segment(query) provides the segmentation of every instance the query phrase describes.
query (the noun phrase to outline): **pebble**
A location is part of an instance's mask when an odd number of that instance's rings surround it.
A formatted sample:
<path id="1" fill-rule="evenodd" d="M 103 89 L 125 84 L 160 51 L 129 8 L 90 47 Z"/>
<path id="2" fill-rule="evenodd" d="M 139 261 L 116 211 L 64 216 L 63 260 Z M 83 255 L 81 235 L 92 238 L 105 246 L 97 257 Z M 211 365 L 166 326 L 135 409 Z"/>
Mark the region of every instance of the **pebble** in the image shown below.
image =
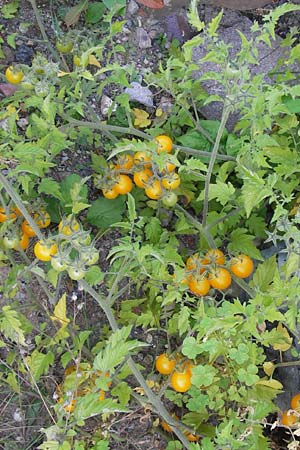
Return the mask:
<path id="1" fill-rule="evenodd" d="M 132 82 L 130 88 L 125 88 L 124 92 L 129 95 L 129 100 L 134 101 L 136 101 L 144 105 L 149 107 L 153 107 L 153 94 L 148 87 L 142 86 L 140 83 L 136 82 Z"/>
<path id="2" fill-rule="evenodd" d="M 149 48 L 153 45 L 152 44 L 151 40 L 146 30 L 145 29 L 140 27 L 141 28 L 137 28 L 136 33 L 137 44 L 139 48 L 144 49 Z"/>
<path id="3" fill-rule="evenodd" d="M 127 7 L 127 13 L 130 15 L 135 15 L 139 9 L 139 5 L 133 0 L 130 0 Z"/>

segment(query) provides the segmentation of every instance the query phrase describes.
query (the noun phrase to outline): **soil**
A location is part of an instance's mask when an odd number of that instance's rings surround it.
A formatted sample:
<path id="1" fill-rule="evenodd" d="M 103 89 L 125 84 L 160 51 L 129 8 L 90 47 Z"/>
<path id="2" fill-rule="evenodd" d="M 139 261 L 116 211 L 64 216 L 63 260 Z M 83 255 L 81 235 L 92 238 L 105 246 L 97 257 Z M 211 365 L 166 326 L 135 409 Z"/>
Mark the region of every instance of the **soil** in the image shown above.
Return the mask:
<path id="1" fill-rule="evenodd" d="M 193 33 L 185 19 L 185 7 L 188 2 L 170 2 L 170 6 L 163 11 L 157 12 L 138 4 L 135 12 L 129 13 L 136 6 L 130 0 L 126 15 L 126 25 L 118 40 L 123 43 L 128 42 L 128 52 L 126 59 L 135 62 L 135 66 L 142 76 L 145 71 L 154 70 L 170 44 L 170 40 L 175 37 L 182 43 Z M 50 418 L 39 397 L 25 381 L 21 386 L 21 393 L 13 394 L 8 390 L 0 394 L 2 424 L 0 428 L 0 450 L 34 450 L 42 441 L 41 428 L 51 425 L 45 418 Z M 109 432 L 111 437 L 110 450 L 165 450 L 169 438 L 158 425 L 158 417 L 147 407 L 133 402 L 128 413 L 115 415 L 103 423 L 94 418 L 86 422 L 85 433 L 94 432 L 97 428 L 104 434 Z M 4 26 L 1 32 L 5 42 L 7 34 L 18 32 L 15 50 L 4 44 L 5 60 L 0 60 L 0 73 L 9 63 L 18 62 L 29 64 L 35 53 L 48 54 L 47 46 L 43 43 L 29 1 L 21 0 L 19 13 L 14 19 L 6 20 L 0 17 L 0 24 Z M 77 322 L 85 329 L 92 330 L 92 344 L 100 334 L 104 324 L 104 316 L 92 300 L 77 289 L 77 284 L 69 283 L 63 287 L 67 289 L 71 316 L 77 316 Z M 19 302 L 23 313 L 35 325 L 29 345 L 29 349 L 42 323 L 44 308 L 47 308 L 47 299 L 44 293 L 37 290 L 36 285 L 28 285 L 20 276 L 18 293 L 14 301 Z M 90 157 L 88 148 L 83 145 L 74 150 L 62 152 L 55 179 L 61 179 L 70 173 L 79 173 L 82 177 L 90 175 Z M 146 333 L 138 327 L 134 337 L 146 343 L 147 347 L 139 355 L 140 361 L 149 373 L 153 371 L 155 357 L 164 350 L 164 336 L 157 330 Z M 108 267 L 107 256 L 117 237 L 117 233 L 113 231 L 104 236 L 98 243 L 100 254 L 100 265 L 104 270 Z M 38 6 L 49 38 L 55 42 L 52 11 L 47 2 L 38 1 Z M 290 13 L 284 16 L 279 22 L 277 32 L 284 37 L 292 27 L 299 25 L 299 15 Z M 51 396 L 63 375 L 63 369 L 56 366 L 45 384 L 46 388 L 45 398 Z M 266 429 L 273 442 L 272 448 L 278 450 L 286 448 L 285 440 L 289 438 L 288 432 Z M 261 9 L 243 12 L 252 20 L 261 21 L 267 11 L 285 2 L 281 0 L 275 0 Z M 150 40 L 150 47 L 140 49 L 136 33 L 137 27 L 142 27 Z M 60 19 L 65 8 L 77 3 L 63 0 L 50 3 Z M 193 236 L 186 236 L 184 244 L 188 246 L 194 246 Z M 0 268 L 0 281 L 7 277 L 7 268 Z M 23 23 L 30 24 L 23 33 L 19 31 Z M 5 350 L 0 349 L 1 360 L 6 358 Z M 101 116 L 100 108 L 95 106 L 95 112 Z M 200 17 L 204 7 L 199 7 Z M 271 417 L 271 424 L 277 417 Z M 0 295 L 0 306 L 3 301 Z"/>

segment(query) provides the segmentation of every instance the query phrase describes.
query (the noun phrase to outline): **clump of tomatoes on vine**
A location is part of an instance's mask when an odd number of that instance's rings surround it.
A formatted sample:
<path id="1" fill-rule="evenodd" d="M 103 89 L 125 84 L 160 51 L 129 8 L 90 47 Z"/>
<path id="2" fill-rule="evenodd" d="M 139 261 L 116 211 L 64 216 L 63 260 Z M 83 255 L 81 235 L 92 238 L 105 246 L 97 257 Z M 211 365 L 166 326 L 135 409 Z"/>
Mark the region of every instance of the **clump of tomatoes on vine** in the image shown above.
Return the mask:
<path id="1" fill-rule="evenodd" d="M 152 200 L 162 200 L 163 204 L 168 207 L 174 206 L 178 199 L 176 192 L 181 182 L 180 176 L 176 171 L 176 166 L 168 156 L 172 152 L 173 146 L 173 141 L 168 135 L 160 135 L 155 138 L 154 142 L 156 145 L 156 152 L 158 155 L 165 154 L 165 160 L 163 168 L 159 169 L 158 165 L 153 160 L 151 151 L 143 150 L 137 151 L 133 154 L 127 153 L 120 154 L 117 158 L 115 164 L 111 164 L 103 170 L 103 173 L 97 174 L 94 179 L 96 187 L 101 189 L 104 197 L 111 200 L 128 193 L 132 191 L 134 185 L 139 188 L 144 190 L 146 196 Z"/>
<path id="2" fill-rule="evenodd" d="M 196 296 L 204 296 L 208 294 L 211 288 L 217 289 L 222 291 L 228 289 L 232 282 L 232 274 L 237 278 L 243 279 L 249 277 L 252 273 L 254 269 L 254 264 L 251 258 L 247 255 L 242 253 L 233 257 L 226 263 L 226 259 L 224 253 L 219 249 L 209 249 L 206 254 L 202 256 L 197 253 L 194 254 L 189 257 L 186 262 L 186 280 L 185 280 L 189 290 Z"/>

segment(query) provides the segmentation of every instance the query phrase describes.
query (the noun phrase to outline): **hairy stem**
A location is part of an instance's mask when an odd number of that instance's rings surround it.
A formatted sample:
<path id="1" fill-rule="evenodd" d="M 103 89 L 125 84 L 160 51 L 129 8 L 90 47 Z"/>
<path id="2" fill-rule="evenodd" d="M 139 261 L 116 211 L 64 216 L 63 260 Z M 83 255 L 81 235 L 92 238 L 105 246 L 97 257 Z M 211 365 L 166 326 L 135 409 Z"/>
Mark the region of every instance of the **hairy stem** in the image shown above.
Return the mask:
<path id="1" fill-rule="evenodd" d="M 204 228 L 206 225 L 208 210 L 208 202 L 209 190 L 210 182 L 214 165 L 217 157 L 221 139 L 229 116 L 231 111 L 231 107 L 225 102 L 223 110 L 220 124 L 215 142 L 211 153 L 209 165 L 207 174 L 205 182 L 204 197 L 203 215 L 202 224 Z"/>
<path id="2" fill-rule="evenodd" d="M 176 204 L 175 208 L 184 214 L 187 218 L 201 234 L 203 234 L 208 243 L 211 248 L 215 248 L 216 246 L 213 239 L 211 235 L 205 227 L 196 219 L 182 207 L 178 204 Z"/>
<path id="3" fill-rule="evenodd" d="M 184 146 L 174 145 L 174 148 L 179 150 L 179 151 L 184 153 L 198 156 L 211 157 L 211 155 L 212 153 L 207 151 L 194 149 L 189 147 Z M 234 157 L 226 155 L 221 154 L 217 154 L 216 157 L 218 159 L 225 161 L 234 161 L 235 163 L 236 159 Z"/>

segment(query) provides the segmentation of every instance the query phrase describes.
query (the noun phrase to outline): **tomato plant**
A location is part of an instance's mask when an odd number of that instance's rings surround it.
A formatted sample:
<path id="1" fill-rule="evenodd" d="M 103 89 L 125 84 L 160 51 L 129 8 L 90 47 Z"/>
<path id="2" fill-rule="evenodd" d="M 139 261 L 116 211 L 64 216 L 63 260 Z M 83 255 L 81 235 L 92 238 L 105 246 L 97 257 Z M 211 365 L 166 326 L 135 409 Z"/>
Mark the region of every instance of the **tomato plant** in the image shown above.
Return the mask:
<path id="1" fill-rule="evenodd" d="M 59 222 L 58 229 L 60 233 L 66 236 L 70 236 L 79 231 L 80 229 L 80 224 L 72 214 L 63 219 Z"/>
<path id="2" fill-rule="evenodd" d="M 35 236 L 35 232 L 32 227 L 31 227 L 27 221 L 23 221 L 21 226 L 22 230 L 25 234 L 30 237 L 34 237 Z"/>
<path id="3" fill-rule="evenodd" d="M 290 403 L 291 409 L 298 411 L 300 410 L 300 393 L 296 393 L 298 394 L 295 394 L 292 398 Z"/>
<path id="4" fill-rule="evenodd" d="M 292 413 L 289 413 L 289 411 L 283 411 L 281 415 L 281 421 L 280 419 L 281 424 L 288 427 L 292 427 L 296 425 L 299 421 L 299 417 L 296 415 Z"/>
<path id="5" fill-rule="evenodd" d="M 106 188 L 102 189 L 103 196 L 108 199 L 114 199 L 118 197 L 119 193 L 115 186 L 114 186 L 110 188 Z"/>
<path id="6" fill-rule="evenodd" d="M 167 207 L 174 207 L 178 200 L 178 196 L 173 192 L 169 192 L 164 195 L 163 194 L 162 201 L 163 205 Z"/>
<path id="7" fill-rule="evenodd" d="M 56 43 L 56 47 L 57 49 L 60 53 L 67 54 L 71 52 L 73 48 L 73 42 L 69 41 L 65 41 L 59 40 Z"/>
<path id="8" fill-rule="evenodd" d="M 165 189 L 170 190 L 172 190 L 178 188 L 181 182 L 180 177 L 177 173 L 173 173 L 173 172 L 167 175 L 162 178 L 162 185 Z"/>
<path id="9" fill-rule="evenodd" d="M 205 254 L 204 258 L 205 264 L 211 264 L 224 265 L 225 263 L 225 256 L 223 252 L 221 250 L 217 249 L 211 249 Z"/>
<path id="10" fill-rule="evenodd" d="M 133 179 L 136 186 L 141 188 L 143 189 L 146 187 L 148 179 L 151 178 L 153 174 L 151 170 L 146 168 L 146 169 L 140 171 L 134 172 Z"/>
<path id="11" fill-rule="evenodd" d="M 188 286 L 190 291 L 194 294 L 198 296 L 203 296 L 207 295 L 211 287 L 211 285 L 210 281 L 206 278 L 196 278 L 192 276 L 190 276 L 188 282 Z"/>
<path id="12" fill-rule="evenodd" d="M 129 170 L 133 167 L 134 161 L 134 159 L 132 155 L 128 154 L 121 154 L 123 155 L 119 155 L 117 161 L 116 166 L 115 164 L 116 169 L 121 170 L 121 169 L 125 170 Z"/>

